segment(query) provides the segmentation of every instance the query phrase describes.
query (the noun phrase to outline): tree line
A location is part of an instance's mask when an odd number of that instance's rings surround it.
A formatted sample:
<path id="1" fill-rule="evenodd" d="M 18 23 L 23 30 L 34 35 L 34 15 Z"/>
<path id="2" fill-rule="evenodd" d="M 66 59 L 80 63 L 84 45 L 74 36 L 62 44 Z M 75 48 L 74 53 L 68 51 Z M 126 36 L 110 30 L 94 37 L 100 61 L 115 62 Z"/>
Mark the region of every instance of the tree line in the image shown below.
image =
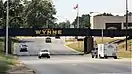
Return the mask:
<path id="1" fill-rule="evenodd" d="M 50 24 L 54 24 L 54 22 L 56 19 L 56 18 L 52 16 L 56 14 L 56 12 L 55 8 L 53 4 L 47 0 L 30 0 L 32 1 L 26 0 L 9 0 L 9 28 L 35 28 L 46 27 L 47 25 L 46 26 L 46 21 L 48 20 Z M 2 28 L 4 28 L 6 23 L 6 13 L 7 1 L 4 2 L 4 0 L 0 0 L 0 26 Z"/>
<path id="2" fill-rule="evenodd" d="M 65 22 L 56 23 L 57 20 L 58 19 L 53 16 L 56 15 L 57 12 L 55 8 L 55 5 L 54 5 L 50 2 L 47 0 L 30 0 L 32 1 L 26 0 L 9 0 L 9 28 L 70 28 L 71 25 L 74 25 L 75 28 L 77 20 L 75 19 L 76 20 L 72 23 L 71 24 L 69 20 L 68 20 Z M 4 0 L 0 0 L 0 28 L 5 28 L 6 22 L 6 13 L 7 1 L 4 2 Z M 88 27 L 90 24 L 89 25 L 90 19 L 89 15 L 81 15 L 83 16 L 78 18 L 80 18 L 79 22 L 80 20 L 81 27 L 85 27 L 84 26 Z"/>
<path id="3" fill-rule="evenodd" d="M 77 25 L 77 16 L 73 22 L 71 22 L 68 20 L 64 22 L 56 23 L 57 20 L 58 19 L 53 16 L 56 15 L 57 12 L 55 8 L 55 4 L 54 6 L 50 1 L 46 0 L 9 0 L 9 28 L 70 28 L 71 25 L 75 27 L 76 29 Z M 0 28 L 5 28 L 6 22 L 6 13 L 7 1 L 3 0 L 0 0 Z M 81 16 L 80 15 L 79 20 L 80 28 L 90 28 L 90 16 L 89 14 L 85 14 Z M 96 16 L 114 16 L 110 13 L 104 13 L 103 14 L 99 14 Z M 131 11 L 128 15 L 132 15 Z"/>

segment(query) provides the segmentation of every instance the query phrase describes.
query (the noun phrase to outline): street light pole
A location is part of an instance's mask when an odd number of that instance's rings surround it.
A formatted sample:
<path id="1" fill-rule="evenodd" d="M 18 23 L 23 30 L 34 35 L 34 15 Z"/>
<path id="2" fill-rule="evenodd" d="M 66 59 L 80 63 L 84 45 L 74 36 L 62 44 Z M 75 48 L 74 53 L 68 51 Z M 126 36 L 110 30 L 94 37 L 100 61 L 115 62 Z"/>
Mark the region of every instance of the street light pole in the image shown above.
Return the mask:
<path id="1" fill-rule="evenodd" d="M 79 5 L 77 8 L 77 24 L 76 28 L 79 28 L 80 27 L 79 22 Z M 78 39 L 78 36 L 75 36 L 75 39 Z"/>
<path id="2" fill-rule="evenodd" d="M 104 33 L 103 28 L 102 29 L 102 44 L 103 42 Z"/>
<path id="3" fill-rule="evenodd" d="M 127 36 L 128 24 L 128 0 L 126 0 L 126 52 L 127 50 Z"/>
<path id="4" fill-rule="evenodd" d="M 104 32 L 103 28 L 104 30 L 104 25 L 102 23 L 102 45 L 103 43 L 104 39 L 103 41 L 104 34 Z M 104 19 L 103 21 L 105 21 Z M 103 18 L 103 15 L 102 16 Z"/>
<path id="5" fill-rule="evenodd" d="M 7 10 L 6 23 L 6 56 L 8 56 L 8 27 L 9 21 L 8 23 L 9 17 L 9 1 L 7 0 Z"/>
<path id="6" fill-rule="evenodd" d="M 100 13 L 98 12 L 91 12 L 90 11 L 90 17 L 92 17 L 92 18 L 90 18 L 92 20 L 90 20 L 91 24 L 91 28 L 93 29 L 93 21 L 93 16 L 91 16 L 92 14 L 95 13 Z M 101 33 L 102 37 L 101 35 L 102 40 L 102 44 L 104 40 L 103 41 L 104 34 L 103 25 L 102 26 Z"/>
<path id="7" fill-rule="evenodd" d="M 49 28 L 49 21 L 47 19 L 46 24 L 47 28 Z"/>
<path id="8" fill-rule="evenodd" d="M 77 9 L 77 28 L 79 28 L 80 27 L 79 22 L 79 6 Z"/>

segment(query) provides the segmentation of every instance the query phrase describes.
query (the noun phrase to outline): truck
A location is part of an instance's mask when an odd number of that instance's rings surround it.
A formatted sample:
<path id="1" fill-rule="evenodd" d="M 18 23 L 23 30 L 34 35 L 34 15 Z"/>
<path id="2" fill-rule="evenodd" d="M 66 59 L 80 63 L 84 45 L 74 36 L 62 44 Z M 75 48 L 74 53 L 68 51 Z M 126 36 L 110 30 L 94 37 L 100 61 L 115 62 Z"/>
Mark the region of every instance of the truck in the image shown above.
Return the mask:
<path id="1" fill-rule="evenodd" d="M 104 44 L 98 44 L 98 57 L 101 58 L 106 58 L 107 59 L 109 57 L 114 57 L 112 58 L 117 59 L 117 45 L 115 44 L 110 43 L 106 43 Z"/>

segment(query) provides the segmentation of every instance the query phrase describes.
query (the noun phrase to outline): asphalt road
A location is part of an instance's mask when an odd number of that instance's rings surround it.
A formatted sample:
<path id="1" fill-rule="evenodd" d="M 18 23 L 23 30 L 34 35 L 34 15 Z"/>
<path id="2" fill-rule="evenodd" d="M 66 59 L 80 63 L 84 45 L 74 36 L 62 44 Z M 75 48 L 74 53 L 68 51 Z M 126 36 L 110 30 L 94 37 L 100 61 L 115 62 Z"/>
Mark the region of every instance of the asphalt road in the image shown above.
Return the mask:
<path id="1" fill-rule="evenodd" d="M 29 67 L 36 71 L 36 74 L 131 74 L 131 61 L 127 59 L 93 59 L 89 56 L 88 55 L 84 56 L 80 55 L 51 55 L 51 58 L 49 59 L 43 58 L 45 59 L 38 59 L 38 57 L 36 56 L 20 56 L 19 59 L 25 63 Z M 65 43 L 61 40 L 52 39 L 52 44 L 48 44 L 44 43 L 44 38 L 31 38 L 29 39 L 22 39 L 23 41 L 26 40 L 25 41 L 29 47 L 29 53 L 31 54 L 35 54 L 37 53 L 39 49 L 44 48 L 49 48 L 51 53 L 56 54 L 78 54 L 78 53 L 71 50 L 67 48 L 63 45 Z M 16 53 L 21 55 L 25 53 L 20 53 L 19 50 L 18 44 L 15 45 L 16 49 Z"/>
<path id="2" fill-rule="evenodd" d="M 37 55 L 40 49 L 43 49 L 48 48 L 50 51 L 50 53 L 55 55 L 55 54 L 59 55 L 57 54 L 62 55 L 63 54 L 64 55 L 68 55 L 66 54 L 70 55 L 77 54 L 82 54 L 80 53 L 79 53 L 67 48 L 67 47 L 64 46 L 64 42 L 63 39 L 59 39 L 51 38 L 52 39 L 52 43 L 45 43 L 45 38 L 41 37 L 43 38 L 39 37 L 37 38 L 23 38 L 21 39 L 21 43 L 18 43 L 14 44 L 15 50 L 15 52 L 14 53 L 18 55 Z M 22 44 L 23 44 L 23 43 L 28 45 L 28 48 L 29 52 L 20 52 L 20 50 L 19 45 Z"/>
<path id="3" fill-rule="evenodd" d="M 128 60 L 129 59 L 124 60 L 126 59 L 115 59 L 117 60 L 113 59 L 93 59 L 88 56 L 74 55 L 68 55 L 70 56 L 66 55 L 65 56 L 59 55 L 58 55 L 51 56 L 51 59 L 45 59 L 47 58 L 39 59 L 38 60 L 37 56 L 31 56 L 27 57 L 27 56 L 20 57 L 20 61 L 21 60 L 27 65 L 35 71 L 36 71 L 36 74 L 131 74 L 132 68 L 130 59 Z"/>

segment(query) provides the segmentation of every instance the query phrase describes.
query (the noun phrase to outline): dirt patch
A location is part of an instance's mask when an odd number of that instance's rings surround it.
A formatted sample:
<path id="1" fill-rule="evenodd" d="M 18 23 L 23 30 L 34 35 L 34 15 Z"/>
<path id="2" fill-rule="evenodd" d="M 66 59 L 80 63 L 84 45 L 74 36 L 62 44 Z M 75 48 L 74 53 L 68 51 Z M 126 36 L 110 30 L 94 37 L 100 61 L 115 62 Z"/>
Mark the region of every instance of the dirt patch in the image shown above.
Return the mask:
<path id="1" fill-rule="evenodd" d="M 21 62 L 18 63 L 12 66 L 11 67 L 8 71 L 7 74 L 34 74 L 36 73 L 32 70 L 26 67 L 28 66 L 25 65 Z"/>

